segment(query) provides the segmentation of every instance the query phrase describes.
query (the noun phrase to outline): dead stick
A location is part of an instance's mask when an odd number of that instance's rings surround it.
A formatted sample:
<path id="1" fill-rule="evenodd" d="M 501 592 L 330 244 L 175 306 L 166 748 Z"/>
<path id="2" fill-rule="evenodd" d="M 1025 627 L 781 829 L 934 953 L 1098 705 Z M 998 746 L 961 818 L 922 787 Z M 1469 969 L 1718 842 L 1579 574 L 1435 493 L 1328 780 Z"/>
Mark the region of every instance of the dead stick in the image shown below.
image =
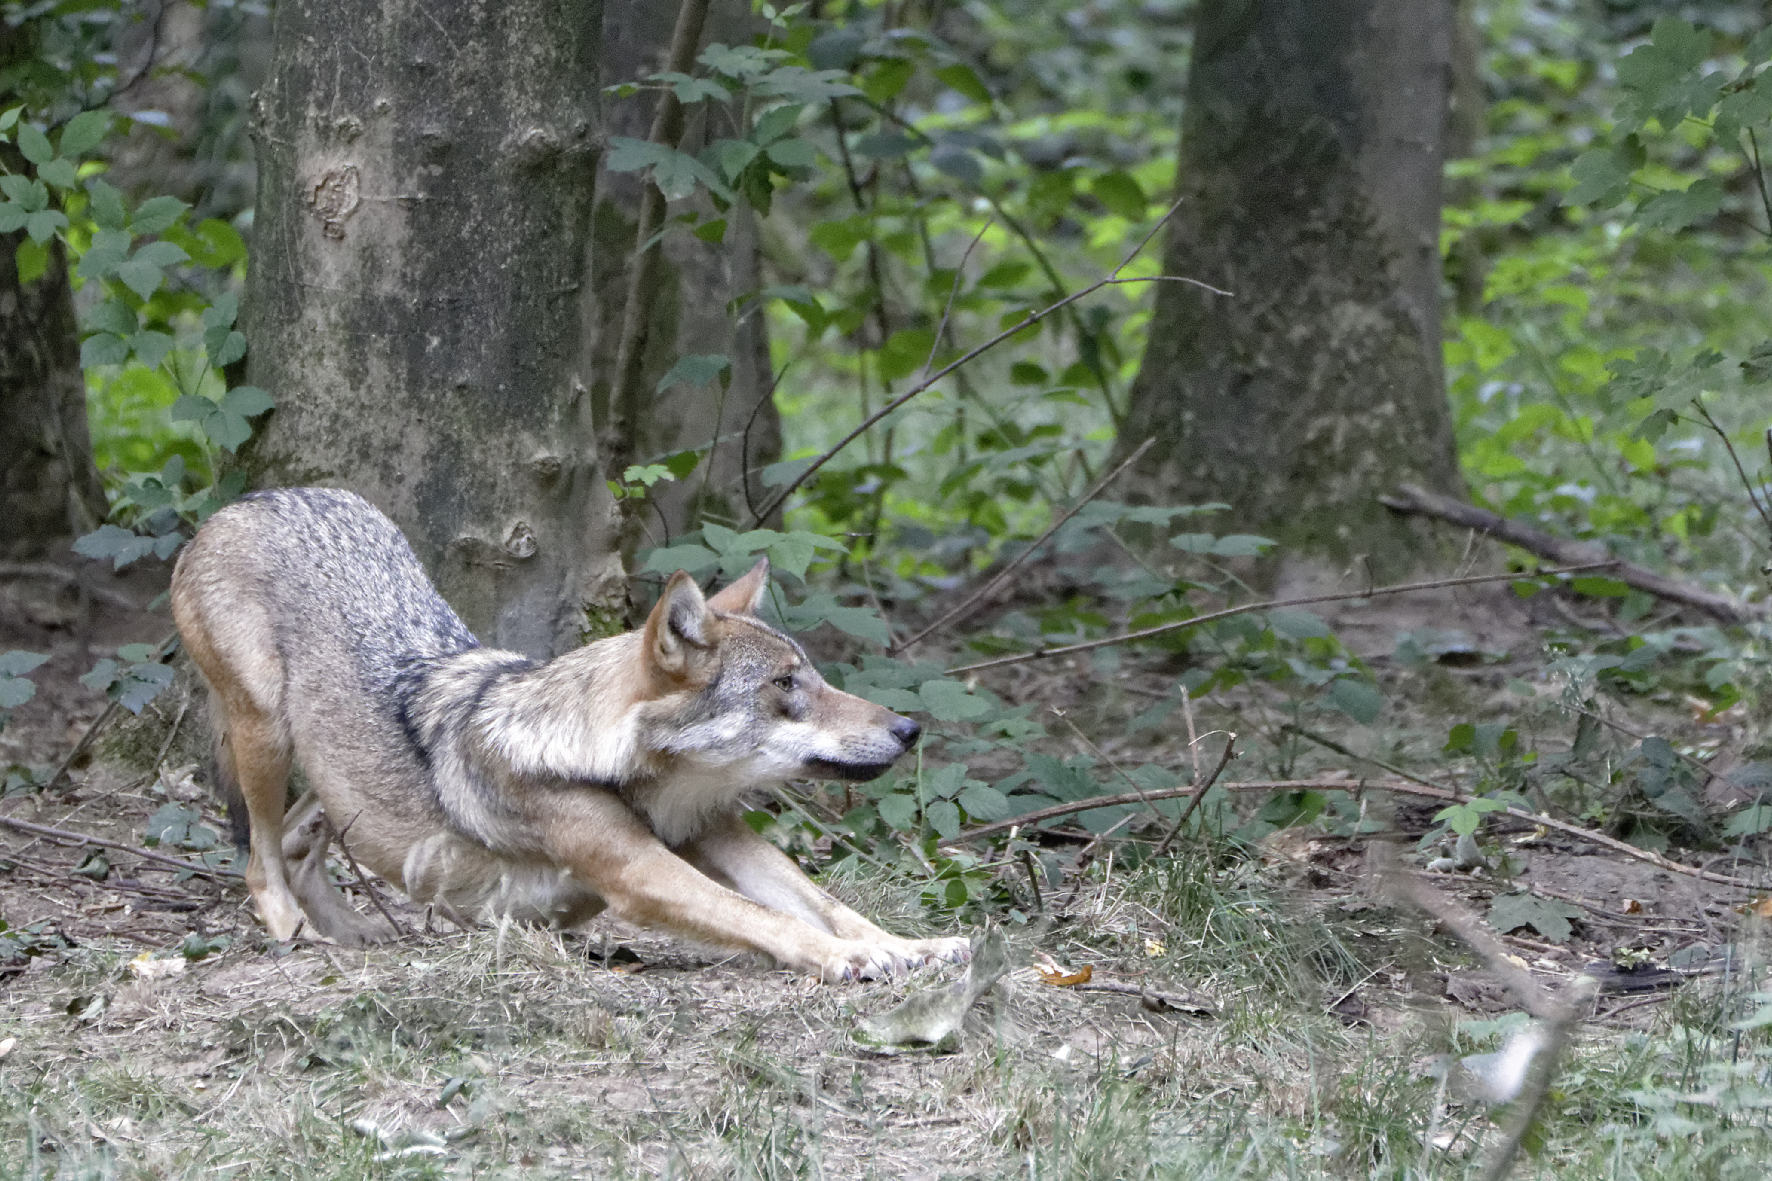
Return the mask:
<path id="1" fill-rule="evenodd" d="M 342 831 L 334 830 L 330 817 L 322 810 L 320 816 L 327 831 L 336 841 L 349 866 L 372 903 L 397 936 L 404 937 L 407 933 L 405 929 L 392 915 L 383 903 L 379 892 L 369 882 L 368 877 L 357 863 L 346 842 L 345 835 L 361 815 L 361 811 L 355 815 Z"/>
<path id="2" fill-rule="evenodd" d="M 1169 848 L 1205 795 L 1216 782 L 1234 755 L 1234 745 L 1238 737 L 1236 733 L 1230 732 L 1216 767 L 1204 781 L 1197 780 L 1188 803 L 1155 851 L 1154 856 L 1160 858 L 1166 854 Z"/>
<path id="3" fill-rule="evenodd" d="M 86 750 L 99 732 L 119 708 L 119 702 L 112 700 L 83 734 L 74 747 L 58 766 L 44 786 L 45 791 L 51 791 L 66 775 L 74 761 Z"/>
<path id="4" fill-rule="evenodd" d="M 1616 566 L 1616 559 L 1538 571 L 1464 577 L 1365 589 L 1353 591 L 1250 603 L 1104 639 L 1042 649 L 949 669 L 947 675 L 954 675 L 1091 650 L 1140 640 L 1250 612 L 1325 602 L 1372 598 L 1389 595 L 1502 581 L 1548 577 Z"/>
<path id="5" fill-rule="evenodd" d="M 1029 559 L 1067 522 L 1102 493 L 1114 480 L 1137 461 L 1155 442 L 1155 437 L 1148 439 L 1120 464 L 1105 475 L 1031 544 L 1007 564 L 989 581 L 948 612 L 913 636 L 893 646 L 890 652 L 896 656 L 934 632 L 966 615 L 1000 586 L 1016 568 Z"/>
<path id="6" fill-rule="evenodd" d="M 1133 261 L 1159 229 L 1170 220 L 1179 209 L 1179 200 L 1106 277 L 1035 312 L 976 347 L 913 386 L 872 414 L 816 459 L 755 515 L 753 525 L 765 519 L 818 470 L 873 426 L 913 398 L 931 388 L 947 376 L 983 354 L 1063 309 L 1105 287 L 1118 284 L 1150 282 L 1165 278 L 1196 285 L 1223 295 L 1229 294 L 1196 280 L 1172 277 L 1119 278 L 1120 272 Z"/>
<path id="7" fill-rule="evenodd" d="M 1510 806 L 1493 812 L 1555 830 L 1668 871 L 1741 890 L 1758 891 L 1766 888 L 1761 884 L 1685 865 L 1658 854 L 1579 826 Z M 1382 790 L 1455 804 L 1468 803 L 1478 797 L 1424 781 L 1383 781 L 1315 780 L 1247 781 L 1218 785 L 1228 792 L 1306 790 L 1356 792 L 1367 790 Z M 1196 788 L 1185 787 L 1097 797 L 1053 806 L 965 831 L 940 844 L 945 847 L 995 834 L 1015 826 L 1025 826 L 1087 810 L 1128 805 L 1147 800 L 1175 799 L 1194 795 Z"/>
<path id="8" fill-rule="evenodd" d="M 144 859 L 163 863 L 181 870 L 214 878 L 242 878 L 242 874 L 237 871 L 214 868 L 172 857 L 71 831 L 0 816 L 0 824 L 21 832 L 80 845 L 108 848 L 130 854 Z"/>
<path id="9" fill-rule="evenodd" d="M 1605 551 L 1599 546 L 1557 537 L 1463 501 L 1405 483 L 1394 495 L 1380 496 L 1378 501 L 1397 512 L 1428 516 L 1482 532 L 1555 562 L 1572 563 L 1595 559 Z M 1738 603 L 1734 599 L 1621 560 L 1614 560 L 1615 574 L 1621 582 L 1661 598 L 1690 606 L 1730 625 L 1766 617 L 1763 605 Z"/>

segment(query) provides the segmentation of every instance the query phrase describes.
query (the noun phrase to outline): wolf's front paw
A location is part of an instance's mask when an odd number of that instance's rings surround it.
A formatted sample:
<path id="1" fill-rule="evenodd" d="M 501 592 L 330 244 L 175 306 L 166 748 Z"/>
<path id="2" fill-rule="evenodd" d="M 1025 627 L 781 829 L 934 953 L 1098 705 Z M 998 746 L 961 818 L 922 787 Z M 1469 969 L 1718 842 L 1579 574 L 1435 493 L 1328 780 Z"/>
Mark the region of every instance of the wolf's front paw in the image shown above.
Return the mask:
<path id="1" fill-rule="evenodd" d="M 929 957 L 917 951 L 909 944 L 896 945 L 858 941 L 843 941 L 838 952 L 826 959 L 819 972 L 821 980 L 827 983 L 848 983 L 863 980 L 885 979 L 908 972 L 929 962 Z"/>
<path id="2" fill-rule="evenodd" d="M 926 962 L 934 961 L 954 963 L 968 963 L 972 957 L 972 948 L 970 939 L 959 937 L 950 937 L 912 941 L 911 946 L 916 952 L 926 957 Z"/>

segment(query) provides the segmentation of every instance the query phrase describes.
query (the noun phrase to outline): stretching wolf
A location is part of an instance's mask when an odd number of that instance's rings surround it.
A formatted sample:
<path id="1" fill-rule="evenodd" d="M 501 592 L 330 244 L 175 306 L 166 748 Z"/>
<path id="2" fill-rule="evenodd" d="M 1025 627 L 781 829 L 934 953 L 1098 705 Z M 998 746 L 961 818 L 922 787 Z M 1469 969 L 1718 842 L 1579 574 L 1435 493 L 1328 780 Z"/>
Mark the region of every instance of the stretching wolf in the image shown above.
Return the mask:
<path id="1" fill-rule="evenodd" d="M 571 926 L 609 908 L 619 917 L 725 950 L 758 952 L 827 981 L 875 977 L 969 955 L 966 939 L 905 940 L 889 934 L 832 898 L 738 817 L 736 802 L 748 788 L 794 776 L 875 779 L 918 740 L 917 723 L 826 684 L 797 643 L 755 615 L 768 584 L 766 562 L 708 599 L 685 572 L 674 573 L 642 630 L 599 641 L 545 663 L 481 646 L 435 591 L 399 529 L 365 500 L 347 491 L 307 488 L 255 493 L 214 515 L 185 550 L 173 576 L 171 604 L 183 642 L 210 685 L 218 732 L 217 773 L 243 800 L 250 823 L 249 888 L 262 921 L 277 940 L 306 931 L 343 943 L 371 942 L 392 933 L 351 909 L 325 874 L 326 847 L 336 832 L 359 863 L 459 923 L 499 916 Z M 291 759 L 299 761 L 314 789 L 284 816 Z"/>

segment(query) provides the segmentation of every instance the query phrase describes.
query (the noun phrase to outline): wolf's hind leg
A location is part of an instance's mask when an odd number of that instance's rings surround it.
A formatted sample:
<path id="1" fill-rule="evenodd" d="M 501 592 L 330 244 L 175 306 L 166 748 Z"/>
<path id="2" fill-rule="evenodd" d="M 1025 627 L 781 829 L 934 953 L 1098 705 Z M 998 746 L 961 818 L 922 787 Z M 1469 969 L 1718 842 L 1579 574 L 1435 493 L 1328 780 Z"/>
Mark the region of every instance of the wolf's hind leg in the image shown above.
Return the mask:
<path id="1" fill-rule="evenodd" d="M 281 850 L 291 888 L 317 936 L 348 947 L 382 942 L 397 934 L 384 922 L 372 920 L 352 909 L 326 873 L 326 855 L 334 835 L 317 794 L 310 791 L 296 803 L 285 822 Z"/>
<path id="2" fill-rule="evenodd" d="M 274 940 L 293 939 L 305 915 L 288 883 L 282 851 L 284 808 L 291 762 L 290 741 L 277 720 L 246 702 L 224 700 L 227 734 L 224 752 L 250 818 L 250 856 L 245 876 L 258 913 Z"/>

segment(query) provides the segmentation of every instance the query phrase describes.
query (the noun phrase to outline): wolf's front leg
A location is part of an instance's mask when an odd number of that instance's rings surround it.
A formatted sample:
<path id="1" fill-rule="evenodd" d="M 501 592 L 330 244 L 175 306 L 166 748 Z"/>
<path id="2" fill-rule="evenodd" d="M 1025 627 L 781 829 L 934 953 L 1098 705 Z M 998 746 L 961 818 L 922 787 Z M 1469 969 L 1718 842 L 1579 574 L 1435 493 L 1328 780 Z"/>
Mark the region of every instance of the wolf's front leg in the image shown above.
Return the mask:
<path id="1" fill-rule="evenodd" d="M 963 938 L 907 940 L 888 933 L 843 904 L 809 880 L 792 859 L 756 833 L 738 816 L 724 816 L 711 821 L 705 830 L 676 851 L 709 876 L 763 906 L 799 918 L 842 939 L 869 944 L 894 961 L 913 968 L 934 961 L 962 962 L 970 958 L 970 942 Z"/>
<path id="2" fill-rule="evenodd" d="M 608 792 L 579 790 L 552 792 L 531 804 L 546 854 L 601 897 L 618 917 L 718 948 L 765 953 L 786 966 L 829 982 L 892 975 L 924 959 L 911 956 L 888 943 L 843 937 L 811 924 L 802 917 L 764 906 L 712 879 L 661 843 L 622 800 Z"/>

